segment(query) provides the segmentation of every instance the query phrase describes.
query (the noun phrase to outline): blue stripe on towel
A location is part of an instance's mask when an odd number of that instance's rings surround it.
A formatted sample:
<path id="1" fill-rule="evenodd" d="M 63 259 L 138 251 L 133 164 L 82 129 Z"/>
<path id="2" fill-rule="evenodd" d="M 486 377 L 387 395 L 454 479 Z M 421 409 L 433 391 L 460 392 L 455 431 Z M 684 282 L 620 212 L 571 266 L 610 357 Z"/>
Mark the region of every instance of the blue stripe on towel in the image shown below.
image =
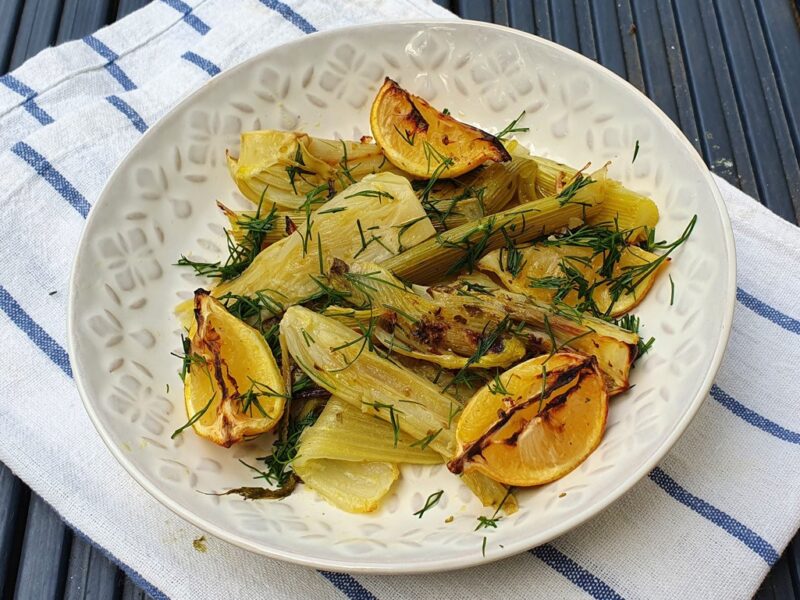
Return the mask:
<path id="1" fill-rule="evenodd" d="M 713 384 L 710 393 L 714 399 L 737 416 L 752 425 L 782 440 L 795 444 L 800 445 L 800 433 L 789 430 L 755 412 L 751 409 L 745 406 L 729 395 L 715 384 Z"/>
<path id="2" fill-rule="evenodd" d="M 557 571 L 567 579 L 597 600 L 622 600 L 623 597 L 607 584 L 581 566 L 550 544 L 546 544 L 530 550 L 532 554 Z"/>
<path id="3" fill-rule="evenodd" d="M 120 56 L 97 38 L 92 35 L 88 35 L 82 39 L 85 43 L 102 57 L 108 61 L 103 67 L 118 81 L 125 91 L 129 91 L 137 87 L 116 62 Z"/>
<path id="4" fill-rule="evenodd" d="M 210 61 L 193 52 L 190 51 L 183 54 L 181 58 L 199 67 L 208 73 L 212 77 L 220 73 L 221 69 Z"/>
<path id="5" fill-rule="evenodd" d="M 38 152 L 24 142 L 17 142 L 10 150 L 24 160 L 85 218 L 91 207 L 82 194 Z"/>
<path id="6" fill-rule="evenodd" d="M 129 119 L 134 126 L 140 133 L 144 133 L 148 127 L 146 123 L 136 110 L 132 108 L 129 104 L 114 94 L 105 98 L 109 103 L 116 108 Z"/>
<path id="7" fill-rule="evenodd" d="M 740 303 L 760 316 L 774 323 L 788 331 L 796 334 L 800 334 L 800 321 L 781 312 L 741 289 L 737 287 L 736 297 Z"/>
<path id="8" fill-rule="evenodd" d="M 55 121 L 52 117 L 38 105 L 34 99 L 30 98 L 23 103 L 22 107 L 42 125 L 48 125 Z"/>
<path id="9" fill-rule="evenodd" d="M 323 571 L 318 572 L 327 579 L 351 600 L 377 600 L 375 596 L 365 588 L 353 577 L 347 574 Z"/>
<path id="10" fill-rule="evenodd" d="M 31 88 L 12 75 L 10 74 L 6 74 L 0 77 L 0 84 L 2 84 L 6 87 L 27 99 L 33 98 L 38 94 Z"/>
<path id="11" fill-rule="evenodd" d="M 318 30 L 302 16 L 285 3 L 278 0 L 261 0 L 261 2 L 264 6 L 277 12 L 296 27 L 305 33 L 313 33 Z"/>
<path id="12" fill-rule="evenodd" d="M 183 20 L 190 26 L 203 36 L 210 31 L 210 27 L 198 17 L 192 13 L 193 8 L 181 0 L 161 0 L 166 4 L 175 10 L 183 14 Z"/>
<path id="13" fill-rule="evenodd" d="M 28 315 L 6 289 L 0 286 L 0 307 L 13 322 L 57 365 L 70 377 L 73 376 L 67 352 L 39 325 Z"/>
<path id="14" fill-rule="evenodd" d="M 771 544 L 745 525 L 726 513 L 694 495 L 681 486 L 660 468 L 656 467 L 649 475 L 650 479 L 676 500 L 683 504 L 739 540 L 763 559 L 771 566 L 779 559 L 779 554 Z"/>
<path id="15" fill-rule="evenodd" d="M 37 95 L 35 91 L 11 74 L 0 76 L 0 83 L 9 89 L 25 98 L 25 100 L 22 105 L 25 110 L 35 118 L 43 125 L 47 125 L 55 121 L 52 117 L 36 103 L 34 99 Z"/>

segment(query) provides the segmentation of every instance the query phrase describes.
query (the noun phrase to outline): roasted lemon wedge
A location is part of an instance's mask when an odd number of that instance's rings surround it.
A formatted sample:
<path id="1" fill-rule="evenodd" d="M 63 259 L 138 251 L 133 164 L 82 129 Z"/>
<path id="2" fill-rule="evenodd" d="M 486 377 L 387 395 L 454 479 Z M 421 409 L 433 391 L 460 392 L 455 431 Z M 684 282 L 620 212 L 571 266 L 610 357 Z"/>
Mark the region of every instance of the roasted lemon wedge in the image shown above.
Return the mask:
<path id="1" fill-rule="evenodd" d="M 370 115 L 370 125 L 374 139 L 390 162 L 407 173 L 422 178 L 450 178 L 459 176 L 488 161 L 502 162 L 510 161 L 511 157 L 499 139 L 479 129 L 461 122 L 437 110 L 421 98 L 410 94 L 387 76 L 373 103 Z"/>
<path id="2" fill-rule="evenodd" d="M 188 372 L 185 377 L 184 397 L 189 422 L 180 431 L 190 425 L 198 435 L 227 448 L 243 438 L 269 431 L 276 425 L 283 412 L 285 403 L 285 385 L 269 346 L 259 332 L 230 314 L 221 303 L 204 290 L 196 290 L 194 300 L 195 322 L 190 332 L 190 349 L 187 355 Z"/>
<path id="3" fill-rule="evenodd" d="M 501 375 L 499 381 L 482 388 L 470 399 L 457 425 L 456 438 L 460 448 L 456 457 L 448 463 L 448 468 L 455 473 L 476 471 L 506 485 L 527 486 L 544 484 L 562 477 L 577 467 L 598 446 L 604 433 L 607 413 L 607 392 L 594 358 L 572 353 L 558 353 L 551 356 L 543 355 L 520 364 Z"/>

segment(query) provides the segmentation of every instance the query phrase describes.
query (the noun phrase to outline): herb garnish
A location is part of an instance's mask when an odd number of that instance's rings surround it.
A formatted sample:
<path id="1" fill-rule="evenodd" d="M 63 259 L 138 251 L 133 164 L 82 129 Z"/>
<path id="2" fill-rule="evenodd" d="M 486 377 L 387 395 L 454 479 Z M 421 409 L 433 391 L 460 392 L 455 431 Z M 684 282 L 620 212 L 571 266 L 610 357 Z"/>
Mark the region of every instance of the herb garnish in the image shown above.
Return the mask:
<path id="1" fill-rule="evenodd" d="M 436 505 L 439 501 L 444 493 L 443 490 L 440 490 L 431 494 L 427 499 L 424 506 L 419 510 L 413 513 L 413 515 L 421 519 L 425 512 Z"/>
<path id="2" fill-rule="evenodd" d="M 523 110 L 517 118 L 515 119 L 496 135 L 497 138 L 501 140 L 505 139 L 508 135 L 512 133 L 523 132 L 528 132 L 530 128 L 526 127 L 517 127 L 517 125 L 525 115 L 526 111 Z"/>

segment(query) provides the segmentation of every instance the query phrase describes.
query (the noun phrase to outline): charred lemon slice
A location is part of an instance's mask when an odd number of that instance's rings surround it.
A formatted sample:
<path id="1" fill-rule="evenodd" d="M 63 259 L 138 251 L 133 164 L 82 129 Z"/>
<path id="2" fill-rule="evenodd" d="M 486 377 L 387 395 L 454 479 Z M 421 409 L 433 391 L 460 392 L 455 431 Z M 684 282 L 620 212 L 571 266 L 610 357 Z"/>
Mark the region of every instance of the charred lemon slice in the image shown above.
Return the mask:
<path id="1" fill-rule="evenodd" d="M 598 311 L 614 317 L 624 314 L 639 304 L 651 289 L 657 276 L 667 265 L 669 260 L 630 244 L 617 248 L 618 258 L 607 277 L 602 274 L 605 253 L 596 253 L 589 247 L 568 245 L 554 246 L 538 244 L 533 246 L 516 250 L 519 256 L 515 257 L 504 248 L 490 252 L 479 261 L 479 269 L 496 274 L 507 289 L 546 303 L 552 302 L 557 295 L 559 300 L 571 306 L 577 306 L 590 295 Z M 518 266 L 509 268 L 515 260 Z"/>
<path id="2" fill-rule="evenodd" d="M 499 376 L 500 383 L 482 388 L 470 399 L 457 425 L 456 436 L 460 451 L 447 467 L 454 473 L 478 471 L 503 484 L 518 486 L 540 485 L 561 478 L 581 464 L 600 442 L 604 432 L 607 413 L 607 392 L 594 358 L 572 353 L 559 353 L 552 356 L 543 355 L 520 364 Z"/>
<path id="3" fill-rule="evenodd" d="M 437 178 L 450 178 L 459 176 L 488 161 L 502 162 L 510 161 L 511 157 L 499 140 L 486 132 L 461 122 L 437 110 L 421 98 L 410 94 L 387 76 L 373 103 L 370 115 L 370 126 L 375 140 L 391 163 L 409 174 L 423 178 L 430 178 L 436 173 Z"/>
<path id="4" fill-rule="evenodd" d="M 285 403 L 285 385 L 269 346 L 259 332 L 230 314 L 221 303 L 204 290 L 196 290 L 194 300 L 195 322 L 191 331 L 190 350 L 188 354 L 188 372 L 185 377 L 184 397 L 189 423 L 199 435 L 227 448 L 243 438 L 269 431 L 276 425 L 283 412 Z"/>

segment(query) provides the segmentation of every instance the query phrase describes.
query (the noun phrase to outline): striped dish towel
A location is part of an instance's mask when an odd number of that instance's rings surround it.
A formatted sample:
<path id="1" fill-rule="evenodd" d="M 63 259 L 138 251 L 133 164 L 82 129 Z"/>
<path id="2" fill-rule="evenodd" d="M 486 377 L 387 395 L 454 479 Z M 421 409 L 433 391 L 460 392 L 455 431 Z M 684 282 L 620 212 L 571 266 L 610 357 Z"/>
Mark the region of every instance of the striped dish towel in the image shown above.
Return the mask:
<path id="1" fill-rule="evenodd" d="M 441 598 L 743 598 L 751 596 L 800 524 L 800 416 L 796 368 L 800 361 L 800 237 L 796 229 L 719 179 L 734 227 L 739 265 L 737 303 L 729 350 L 714 387 L 689 429 L 658 468 L 602 514 L 554 542 L 501 562 L 462 572 L 420 576 L 356 576 L 320 572 L 254 555 L 211 538 L 207 554 L 194 551 L 191 541 L 202 534 L 157 503 L 127 475 L 107 451 L 86 416 L 74 386 L 64 344 L 68 274 L 84 220 L 110 172 L 145 130 L 184 96 L 215 75 L 266 48 L 321 29 L 377 20 L 453 17 L 427 0 L 201 0 L 160 0 L 88 38 L 45 51 L 0 80 L 0 198 L 3 208 L 0 236 L 3 269 L 0 278 L 0 347 L 9 349 L 0 376 L 5 399 L 0 405 L 0 459 L 47 501 L 81 534 L 103 550 L 155 598 L 294 597 L 371 599 Z"/>

